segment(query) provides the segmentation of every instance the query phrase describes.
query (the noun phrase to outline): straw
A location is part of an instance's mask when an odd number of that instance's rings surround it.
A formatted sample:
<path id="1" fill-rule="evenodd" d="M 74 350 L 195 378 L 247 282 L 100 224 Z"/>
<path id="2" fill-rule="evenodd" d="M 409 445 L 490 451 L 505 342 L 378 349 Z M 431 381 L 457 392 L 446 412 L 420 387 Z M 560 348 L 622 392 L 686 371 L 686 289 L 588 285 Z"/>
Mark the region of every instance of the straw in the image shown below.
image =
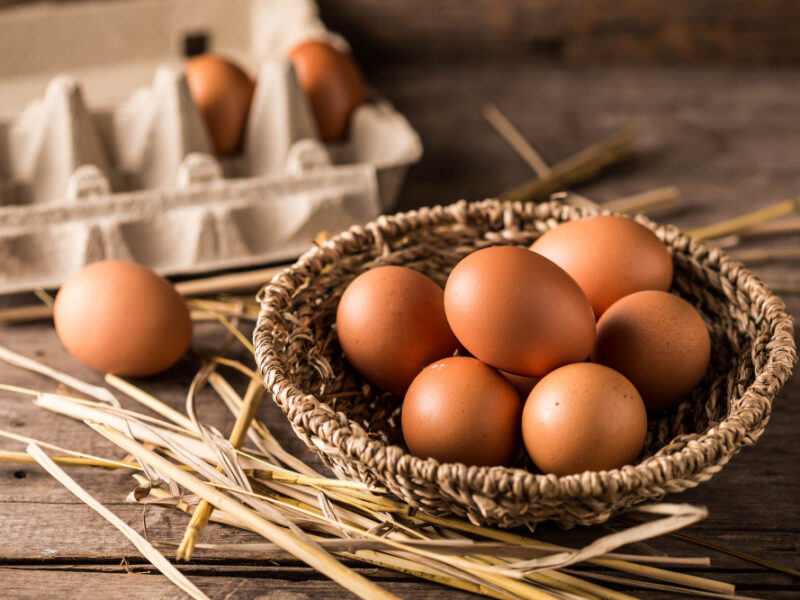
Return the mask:
<path id="1" fill-rule="evenodd" d="M 235 449 L 239 449 L 243 442 L 247 431 L 258 410 L 265 391 L 263 385 L 255 380 L 250 380 L 244 399 L 244 405 L 234 424 L 233 430 L 229 438 L 231 446 Z M 207 524 L 213 508 L 210 503 L 204 499 L 200 503 L 193 514 L 185 532 L 183 539 L 177 551 L 176 558 L 188 562 L 191 558 L 195 545 Z M 218 466 L 219 470 L 222 471 L 222 467 Z"/>
<path id="2" fill-rule="evenodd" d="M 108 521 L 124 534 L 148 560 L 183 591 L 197 600 L 211 600 L 182 574 L 157 550 L 137 532 L 99 502 L 71 478 L 35 444 L 29 444 L 26 451 L 51 475 L 78 498 L 85 503 Z"/>
<path id="3" fill-rule="evenodd" d="M 247 524 L 251 529 L 297 557 L 360 597 L 368 600 L 373 599 L 395 600 L 396 597 L 340 563 L 324 551 L 309 544 L 292 533 L 268 521 L 255 512 L 192 475 L 179 469 L 172 463 L 127 437 L 117 430 L 108 426 L 89 423 L 92 428 L 111 441 L 162 472 L 166 473 L 182 486 L 205 499 L 213 506 Z"/>

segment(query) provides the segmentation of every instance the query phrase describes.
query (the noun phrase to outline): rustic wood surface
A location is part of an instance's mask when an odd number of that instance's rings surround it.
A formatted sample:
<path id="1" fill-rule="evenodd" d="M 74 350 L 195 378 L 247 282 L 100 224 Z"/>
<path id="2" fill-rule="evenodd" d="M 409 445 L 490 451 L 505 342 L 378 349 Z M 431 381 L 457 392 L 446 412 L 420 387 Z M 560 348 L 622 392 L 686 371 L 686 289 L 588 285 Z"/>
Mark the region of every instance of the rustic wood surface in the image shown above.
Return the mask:
<path id="1" fill-rule="evenodd" d="M 421 133 L 427 154 L 411 172 L 400 203 L 403 208 L 491 195 L 530 176 L 528 169 L 485 123 L 479 111 L 484 102 L 495 101 L 551 161 L 556 161 L 636 118 L 649 128 L 641 158 L 579 191 L 600 201 L 662 185 L 677 185 L 683 190 L 683 208 L 656 217 L 684 226 L 701 225 L 799 194 L 800 182 L 797 159 L 800 154 L 800 73 L 778 69 L 657 68 L 571 68 L 513 63 L 456 66 L 369 65 L 370 81 L 397 104 Z M 0 596 L 7 598 L 178 598 L 182 595 L 141 558 L 125 538 L 37 467 L 0 464 Z M 794 378 L 776 401 L 772 420 L 758 444 L 737 456 L 711 482 L 666 500 L 707 505 L 711 516 L 690 530 L 694 535 L 800 569 L 800 403 L 800 380 Z M 198 552 L 194 563 L 181 568 L 213 598 L 276 598 L 347 597 L 339 587 L 286 555 L 244 559 Z M 121 454 L 83 425 L 33 407 L 28 399 L 0 391 L 0 427 L 102 455 Z M 669 553 L 712 556 L 712 568 L 686 570 L 735 583 L 741 594 L 764 598 L 798 598 L 800 580 L 669 538 L 651 541 L 655 548 Z M 102 379 L 68 357 L 48 323 L 0 327 L 0 344 L 96 383 Z M 142 531 L 142 508 L 124 503 L 134 481 L 125 473 L 71 469 L 76 479 L 134 527 Z M 395 593 L 406 598 L 467 598 L 464 594 L 385 571 L 357 567 Z M 139 383 L 178 409 L 197 365 L 188 357 L 167 373 Z M 149 508 L 145 517 L 151 540 L 179 542 L 188 517 L 169 509 Z M 275 406 L 265 401 L 260 414 L 295 453 L 314 460 L 289 430 Z M 211 393 L 201 395 L 200 414 L 226 431 L 234 423 Z M 0 364 L 0 382 L 54 390 L 52 383 Z M 761 265 L 756 271 L 771 282 L 800 282 L 795 263 Z M 576 530 L 566 533 L 545 524 L 537 532 L 544 539 L 577 544 L 597 531 Z M 202 539 L 208 542 L 254 540 L 254 536 L 211 525 Z M 218 344 L 223 332 L 211 323 L 198 326 L 195 345 L 206 349 Z M 792 314 L 800 316 L 800 296 L 785 297 Z M 637 590 L 641 598 L 670 598 L 670 594 Z M 32 300 L 21 296 L 0 300 L 1 307 Z M 19 450 L 21 445 L 0 439 L 0 448 Z"/>
<path id="2" fill-rule="evenodd" d="M 800 5 L 792 0 L 675 0 L 668 2 L 653 0 L 442 0 L 433 3 L 422 0 L 318 0 L 323 18 L 332 29 L 344 31 L 357 52 L 370 53 L 385 61 L 500 60 L 504 59 L 555 60 L 583 64 L 626 62 L 741 63 L 776 63 L 795 64 L 800 56 L 800 38 L 797 34 Z"/>

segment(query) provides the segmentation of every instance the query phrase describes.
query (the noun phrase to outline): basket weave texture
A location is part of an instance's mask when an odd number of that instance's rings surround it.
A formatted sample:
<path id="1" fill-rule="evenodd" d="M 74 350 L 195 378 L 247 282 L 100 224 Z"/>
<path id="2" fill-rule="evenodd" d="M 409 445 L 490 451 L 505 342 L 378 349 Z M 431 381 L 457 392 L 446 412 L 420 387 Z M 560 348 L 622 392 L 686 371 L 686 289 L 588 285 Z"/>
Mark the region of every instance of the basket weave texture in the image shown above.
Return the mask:
<path id="1" fill-rule="evenodd" d="M 554 202 L 521 204 L 489 200 L 472 203 L 462 202 L 382 217 L 364 226 L 356 226 L 307 252 L 297 263 L 278 274 L 259 294 L 261 310 L 254 336 L 257 362 L 267 387 L 301 439 L 340 475 L 384 487 L 414 508 L 433 514 L 467 517 L 474 522 L 509 527 L 552 519 L 566 525 L 599 523 L 635 503 L 688 489 L 710 479 L 741 448 L 755 443 L 768 423 L 772 401 L 789 377 L 796 358 L 792 323 L 781 300 L 750 272 L 722 251 L 686 236 L 673 226 L 659 226 L 643 217 L 635 217 L 665 242 L 673 258 L 675 273 L 672 291 L 689 301 L 701 313 L 712 338 L 712 359 L 704 380 L 690 398 L 668 411 L 651 415 L 645 448 L 637 463 L 619 469 L 562 476 L 538 474 L 523 457 L 515 467 L 478 467 L 414 457 L 403 446 L 399 414 L 402 399 L 369 386 L 346 362 L 335 333 L 336 306 L 345 288 L 359 274 L 378 265 L 403 265 L 419 270 L 443 286 L 452 267 L 466 255 L 485 246 L 507 244 L 528 246 L 545 231 L 567 221 L 595 213 Z"/>

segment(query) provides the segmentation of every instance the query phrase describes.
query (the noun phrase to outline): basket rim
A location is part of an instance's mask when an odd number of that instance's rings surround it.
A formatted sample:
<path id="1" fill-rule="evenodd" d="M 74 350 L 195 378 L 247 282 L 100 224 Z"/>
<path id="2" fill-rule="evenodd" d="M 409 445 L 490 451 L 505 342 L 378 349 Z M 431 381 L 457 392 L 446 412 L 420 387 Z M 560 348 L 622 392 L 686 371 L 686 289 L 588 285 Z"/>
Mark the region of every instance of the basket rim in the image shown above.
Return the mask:
<path id="1" fill-rule="evenodd" d="M 751 272 L 723 251 L 687 236 L 674 226 L 660 225 L 641 215 L 631 217 L 605 210 L 579 209 L 551 200 L 544 203 L 524 203 L 487 199 L 469 203 L 463 200 L 448 205 L 429 207 L 383 216 L 363 226 L 355 226 L 310 249 L 293 264 L 275 275 L 259 292 L 260 311 L 254 335 L 258 368 L 268 389 L 284 414 L 288 416 L 288 403 L 305 403 L 298 409 L 302 415 L 319 410 L 314 419 L 297 417 L 291 421 L 296 431 L 302 421 L 302 437 L 322 452 L 355 461 L 369 468 L 375 467 L 377 455 L 385 457 L 387 466 L 395 473 L 401 470 L 434 481 L 457 479 L 468 482 L 471 489 L 480 489 L 490 476 L 495 488 L 510 493 L 520 489 L 535 490 L 526 494 L 527 499 L 602 496 L 610 489 L 626 495 L 643 485 L 664 486 L 663 493 L 675 491 L 668 486 L 677 479 L 693 481 L 709 468 L 715 471 L 743 446 L 756 440 L 760 434 L 759 428 L 769 417 L 772 400 L 788 379 L 796 359 L 793 325 L 782 300 Z M 393 238 L 418 229 L 446 225 L 440 219 L 449 218 L 451 224 L 464 223 L 470 211 L 501 210 L 506 227 L 512 223 L 514 212 L 528 211 L 534 216 L 535 207 L 542 204 L 573 211 L 576 216 L 614 215 L 632 218 L 653 230 L 658 230 L 691 253 L 704 255 L 713 269 L 735 289 L 750 287 L 748 298 L 769 308 L 767 319 L 771 332 L 766 359 L 759 369 L 754 367 L 754 378 L 736 405 L 722 420 L 711 425 L 677 450 L 651 456 L 634 465 L 562 476 L 535 473 L 518 467 L 494 466 L 469 466 L 462 463 L 443 463 L 431 458 L 424 459 L 412 455 L 400 445 L 386 443 L 368 436 L 362 427 L 343 413 L 336 413 L 329 405 L 294 385 L 280 363 L 266 353 L 268 342 L 264 325 L 271 310 L 278 310 L 275 297 L 292 295 L 305 281 L 354 251 L 373 246 L 384 247 L 386 234 Z M 337 429 L 335 441 L 317 437 L 324 422 L 333 422 Z M 418 219 L 415 224 L 408 226 L 408 217 Z M 357 440 L 358 453 L 353 452 Z M 691 456 L 693 460 L 679 460 Z"/>

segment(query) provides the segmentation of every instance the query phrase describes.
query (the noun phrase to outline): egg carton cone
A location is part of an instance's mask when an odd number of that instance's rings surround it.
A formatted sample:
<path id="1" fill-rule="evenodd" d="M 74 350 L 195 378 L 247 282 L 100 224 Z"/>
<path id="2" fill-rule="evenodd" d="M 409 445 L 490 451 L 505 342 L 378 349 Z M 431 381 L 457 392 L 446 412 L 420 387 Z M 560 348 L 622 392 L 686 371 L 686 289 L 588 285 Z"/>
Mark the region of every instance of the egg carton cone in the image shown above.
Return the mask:
<path id="1" fill-rule="evenodd" d="M 286 169 L 291 148 L 299 140 L 318 140 L 319 136 L 307 97 L 298 82 L 291 62 L 286 60 L 266 61 L 259 73 L 245 135 L 245 145 L 249 172 L 255 175 L 265 175 L 280 172 Z M 326 157 L 323 162 L 330 163 L 330 159 Z M 268 131 L 271 135 L 262 135 Z M 322 152 L 327 154 L 323 147 Z"/>
<path id="2" fill-rule="evenodd" d="M 76 172 L 82 165 L 93 165 L 96 172 L 106 178 L 110 172 L 110 167 L 91 115 L 86 107 L 80 87 L 70 76 L 62 75 L 52 80 L 43 98 L 32 103 L 8 129 L 8 147 L 13 150 L 6 159 L 9 171 L 9 179 L 15 183 L 17 198 L 6 198 L 4 203 L 57 202 L 70 197 L 78 185 Z M 109 189 L 106 184 L 104 191 L 108 193 Z"/>
<path id="3" fill-rule="evenodd" d="M 113 134 L 110 141 L 116 158 L 116 166 L 123 176 L 127 176 L 128 186 L 139 188 L 163 188 L 175 184 L 184 157 L 192 153 L 214 154 L 209 135 L 200 113 L 192 99 L 183 69 L 163 65 L 157 70 L 151 87 L 139 90 L 113 112 Z"/>
<path id="4" fill-rule="evenodd" d="M 351 114 L 348 136 L 340 142 L 326 144 L 320 140 L 313 114 L 286 53 L 296 42 L 319 38 L 346 50 L 345 40 L 325 30 L 309 0 L 256 0 L 250 14 L 262 34 L 256 36 L 256 87 L 239 155 L 215 156 L 205 122 L 190 94 L 182 64 L 173 60 L 154 69 L 151 84 L 136 89 L 123 100 L 102 108 L 88 106 L 79 80 L 65 74 L 52 78 L 43 95 L 17 114 L 0 120 L 0 294 L 57 286 L 86 263 L 106 259 L 134 260 L 166 275 L 195 273 L 288 260 L 300 256 L 320 230 L 335 232 L 373 219 L 394 206 L 408 167 L 420 158 L 422 149 L 418 135 L 403 116 L 375 92 Z"/>

